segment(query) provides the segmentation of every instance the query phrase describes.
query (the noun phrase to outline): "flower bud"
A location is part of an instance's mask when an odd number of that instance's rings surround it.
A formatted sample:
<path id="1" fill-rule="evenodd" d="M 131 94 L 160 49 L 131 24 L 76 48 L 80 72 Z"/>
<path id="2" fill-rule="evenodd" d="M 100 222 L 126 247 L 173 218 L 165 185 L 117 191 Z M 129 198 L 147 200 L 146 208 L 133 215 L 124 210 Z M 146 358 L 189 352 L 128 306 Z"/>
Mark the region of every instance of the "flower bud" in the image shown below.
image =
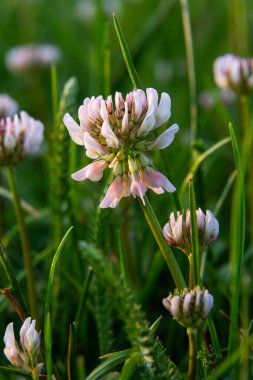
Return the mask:
<path id="1" fill-rule="evenodd" d="M 44 128 L 43 124 L 39 121 L 32 118 L 26 112 L 22 111 L 20 113 L 20 117 L 16 115 L 12 118 L 8 117 L 0 119 L 0 165 L 6 166 L 10 165 L 14 165 L 18 163 L 27 155 L 35 153 L 39 148 L 42 142 L 43 138 L 43 132 Z"/>
<path id="2" fill-rule="evenodd" d="M 25 372 L 31 374 L 35 372 L 39 375 L 42 371 L 43 363 L 39 363 L 37 358 L 39 354 L 40 346 L 40 335 L 35 329 L 36 320 L 31 320 L 31 317 L 27 317 L 20 330 L 20 343 L 18 344 L 15 339 L 13 327 L 13 323 L 11 323 L 7 326 L 4 337 L 5 348 L 4 349 L 4 353 L 6 357 L 12 365 L 21 369 Z"/>
<path id="3" fill-rule="evenodd" d="M 190 211 L 188 208 L 185 214 L 178 211 L 176 217 L 173 212 L 170 215 L 169 221 L 165 225 L 163 229 L 163 234 L 168 244 L 176 247 L 188 254 L 192 253 L 191 241 L 191 228 Z M 217 220 L 214 216 L 211 211 L 207 210 L 206 214 L 199 208 L 196 212 L 197 223 L 199 243 L 199 247 L 202 252 L 204 250 L 216 240 L 219 233 L 219 224 Z"/>
<path id="4" fill-rule="evenodd" d="M 194 289 L 190 290 L 186 288 L 180 292 L 177 290 L 172 294 L 170 294 L 167 298 L 163 299 L 163 304 L 166 309 L 170 312 L 174 319 L 184 327 L 196 327 L 203 323 L 204 320 L 207 316 L 211 310 L 213 306 L 213 296 L 209 292 L 209 291 L 197 285 Z"/>
<path id="5" fill-rule="evenodd" d="M 226 55 L 217 58 L 214 63 L 214 78 L 217 85 L 222 88 L 228 88 L 238 93 L 246 94 L 253 90 L 253 58 L 242 58 L 238 56 L 231 54 L 224 54 Z"/>

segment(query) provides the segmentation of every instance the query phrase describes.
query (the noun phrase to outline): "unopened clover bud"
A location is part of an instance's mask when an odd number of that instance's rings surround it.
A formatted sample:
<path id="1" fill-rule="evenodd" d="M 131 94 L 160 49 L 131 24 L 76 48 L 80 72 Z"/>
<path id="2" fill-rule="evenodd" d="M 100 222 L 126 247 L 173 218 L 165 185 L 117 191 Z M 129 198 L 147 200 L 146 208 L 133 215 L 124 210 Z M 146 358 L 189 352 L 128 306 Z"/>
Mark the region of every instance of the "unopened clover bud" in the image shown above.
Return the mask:
<path id="1" fill-rule="evenodd" d="M 20 341 L 24 351 L 28 352 L 31 358 L 32 358 L 36 357 L 39 352 L 40 346 L 40 335 L 36 330 L 35 328 L 36 322 L 35 320 L 31 320 L 31 317 L 28 317 L 24 322 L 20 331 Z"/>
<path id="2" fill-rule="evenodd" d="M 217 85 L 222 88 L 227 88 L 232 90 L 238 93 L 245 94 L 253 90 L 253 58 L 242 58 L 238 56 L 231 54 L 224 54 L 226 55 L 217 58 L 214 62 L 214 78 Z"/>
<path id="3" fill-rule="evenodd" d="M 191 225 L 190 210 L 187 208 L 186 213 L 177 211 L 176 217 L 173 212 L 172 212 L 168 221 L 165 225 L 163 229 L 163 235 L 166 240 L 168 244 L 176 247 L 181 250 L 187 254 L 190 254 L 192 251 L 191 238 Z M 219 224 L 217 220 L 214 216 L 211 211 L 207 210 L 205 214 L 200 208 L 196 210 L 197 227 L 198 231 L 199 247 L 202 252 L 209 247 L 217 238 L 219 233 Z"/>
<path id="4" fill-rule="evenodd" d="M 6 357 L 10 362 L 14 366 L 19 368 L 23 371 L 32 375 L 36 374 L 38 375 L 42 372 L 43 363 L 39 363 L 37 358 L 39 353 L 40 347 L 40 335 L 35 329 L 36 320 L 31 320 L 31 317 L 27 317 L 20 330 L 20 340 L 19 344 L 15 339 L 13 327 L 13 323 L 11 323 L 7 326 L 4 337 L 5 348 L 4 349 L 4 353 Z"/>
<path id="5" fill-rule="evenodd" d="M 213 297 L 208 290 L 200 287 L 201 286 L 196 286 L 194 289 L 190 290 L 186 288 L 180 292 L 177 290 L 166 298 L 163 299 L 163 303 L 164 307 L 168 310 L 176 321 L 185 327 L 196 327 L 202 324 L 206 317 L 207 317 L 213 306 Z"/>

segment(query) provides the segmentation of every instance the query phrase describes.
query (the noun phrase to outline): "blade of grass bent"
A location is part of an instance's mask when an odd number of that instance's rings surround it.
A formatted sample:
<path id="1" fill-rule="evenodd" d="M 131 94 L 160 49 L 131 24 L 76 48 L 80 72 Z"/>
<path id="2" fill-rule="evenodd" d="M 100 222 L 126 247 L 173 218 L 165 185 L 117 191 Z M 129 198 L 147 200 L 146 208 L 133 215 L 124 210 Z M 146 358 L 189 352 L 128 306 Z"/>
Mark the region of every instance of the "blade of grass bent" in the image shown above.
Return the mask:
<path id="1" fill-rule="evenodd" d="M 231 224 L 231 266 L 233 271 L 231 288 L 232 292 L 231 313 L 231 322 L 229 332 L 228 355 L 229 356 L 235 351 L 238 341 L 238 333 L 237 331 L 238 327 L 239 303 L 240 291 L 241 287 L 242 267 L 244 249 L 245 229 L 245 193 L 243 179 L 243 172 L 239 150 L 232 124 L 230 122 L 229 127 L 231 138 L 236 169 L 237 171 L 237 185 L 234 196 L 232 213 Z"/>
<path id="2" fill-rule="evenodd" d="M 45 320 L 44 322 L 45 340 L 46 366 L 47 368 L 47 380 L 51 380 L 52 376 L 52 358 L 51 354 L 52 340 L 52 333 L 50 313 L 52 297 L 52 291 L 54 275 L 56 267 L 57 262 L 62 251 L 62 249 L 73 227 L 71 226 L 66 233 L 58 247 L 51 264 L 50 272 L 47 287 L 45 306 Z"/>

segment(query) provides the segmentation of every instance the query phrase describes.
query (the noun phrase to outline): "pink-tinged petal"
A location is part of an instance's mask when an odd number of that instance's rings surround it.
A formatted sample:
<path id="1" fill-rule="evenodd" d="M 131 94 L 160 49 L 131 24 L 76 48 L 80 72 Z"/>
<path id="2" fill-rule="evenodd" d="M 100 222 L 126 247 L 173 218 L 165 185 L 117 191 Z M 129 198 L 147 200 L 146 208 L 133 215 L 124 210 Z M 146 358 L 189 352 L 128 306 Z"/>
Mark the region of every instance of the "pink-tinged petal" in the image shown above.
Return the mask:
<path id="1" fill-rule="evenodd" d="M 83 145 L 83 137 L 84 131 L 75 121 L 70 115 L 70 114 L 67 113 L 64 115 L 63 122 L 67 128 L 70 135 L 70 136 L 75 143 L 79 145 Z"/>
<path id="2" fill-rule="evenodd" d="M 27 128 L 27 133 L 25 133 L 24 146 L 24 152 L 29 154 L 31 153 L 35 153 L 39 148 L 43 140 L 44 125 L 41 122 L 36 120 L 30 117 L 30 121 L 29 128 Z"/>
<path id="3" fill-rule="evenodd" d="M 166 93 L 162 93 L 157 112 L 155 113 L 156 123 L 156 128 L 160 126 L 166 122 L 169 118 L 171 114 L 171 100 L 170 96 Z"/>
<path id="4" fill-rule="evenodd" d="M 176 133 L 178 132 L 179 128 L 177 124 L 173 124 L 171 127 L 166 130 L 159 136 L 155 139 L 150 141 L 148 141 L 145 143 L 146 149 L 151 150 L 158 150 L 163 149 L 167 147 L 171 144 L 174 139 Z M 137 150 L 138 149 L 138 145 L 136 145 Z"/>
<path id="5" fill-rule="evenodd" d="M 160 192 L 162 188 L 169 192 L 174 192 L 176 189 L 165 176 L 161 173 L 150 167 L 146 167 L 145 169 L 139 170 L 139 174 L 142 181 L 145 186 L 152 189 L 152 190 L 156 192 L 158 191 Z"/>
<path id="6" fill-rule="evenodd" d="M 97 97 L 92 97 L 88 106 L 89 116 L 92 120 L 96 121 L 97 120 L 101 120 L 100 111 L 100 107 L 102 100 L 103 102 L 103 98 L 101 95 Z"/>
<path id="7" fill-rule="evenodd" d="M 15 339 L 13 326 L 13 322 L 12 322 L 8 324 L 4 335 L 4 341 L 5 345 L 9 347 L 10 346 L 14 343 L 12 342 L 16 342 Z"/>
<path id="8" fill-rule="evenodd" d="M 30 327 L 31 323 L 31 317 L 27 317 L 29 318 L 26 318 L 20 330 L 20 341 L 23 346 L 25 346 L 25 336 L 27 332 Z"/>
<path id="9" fill-rule="evenodd" d="M 129 128 L 128 111 L 128 105 L 126 101 L 125 103 L 125 110 L 124 115 L 122 121 L 122 132 L 124 135 L 128 133 L 129 132 Z"/>
<path id="10" fill-rule="evenodd" d="M 133 92 L 134 107 L 134 111 L 135 121 L 138 121 L 140 117 L 141 117 L 144 110 L 147 105 L 147 101 L 145 92 L 143 90 L 137 89 L 137 90 Z"/>
<path id="11" fill-rule="evenodd" d="M 78 110 L 78 117 L 80 121 L 80 125 L 82 130 L 89 132 L 91 129 L 93 124 L 90 119 L 89 112 L 89 110 L 90 98 L 85 98 L 83 102 L 83 105 L 80 106 Z"/>
<path id="12" fill-rule="evenodd" d="M 120 143 L 117 137 L 113 131 L 111 127 L 106 120 L 105 122 L 104 120 L 101 130 L 101 134 L 104 138 L 105 137 L 107 145 L 110 147 L 115 148 L 119 148 L 120 144 Z"/>
<path id="13" fill-rule="evenodd" d="M 104 100 L 102 100 L 101 103 L 100 108 L 100 112 L 101 118 L 109 123 L 109 115 L 108 110 L 106 104 Z"/>
<path id="14" fill-rule="evenodd" d="M 206 317 L 209 313 L 210 311 L 213 307 L 214 302 L 213 300 L 213 296 L 207 291 L 209 290 L 205 290 L 204 292 L 203 301 L 204 305 L 203 312 L 203 316 Z"/>
<path id="15" fill-rule="evenodd" d="M 196 210 L 197 224 L 199 230 L 203 230 L 204 229 L 205 221 L 205 215 L 203 211 L 199 208 Z"/>
<path id="16" fill-rule="evenodd" d="M 178 295 L 171 297 L 170 306 L 170 311 L 173 317 L 175 318 L 179 318 L 181 313 L 180 308 L 180 297 Z"/>
<path id="17" fill-rule="evenodd" d="M 105 196 L 99 206 L 101 208 L 106 208 L 110 207 L 111 208 L 115 208 L 118 204 L 120 200 L 122 197 L 126 197 L 130 195 L 130 182 L 126 174 L 122 176 L 123 177 L 119 176 L 115 177 L 115 178 L 109 187 L 107 191 Z"/>
<path id="18" fill-rule="evenodd" d="M 92 163 L 88 165 L 82 169 L 76 172 L 71 175 L 72 179 L 73 179 L 77 181 L 82 181 L 88 179 L 92 181 L 99 181 L 103 176 L 103 172 L 109 164 L 107 162 L 103 160 L 99 160 Z"/>
<path id="19" fill-rule="evenodd" d="M 90 136 L 88 132 L 84 132 L 83 137 L 83 143 L 86 149 L 86 153 L 87 157 L 94 159 L 95 159 L 101 156 L 108 154 L 108 152 L 107 148 L 100 144 L 96 139 L 91 136 Z"/>
<path id="20" fill-rule="evenodd" d="M 170 223 L 166 223 L 164 227 L 163 228 L 163 235 L 165 239 L 168 243 L 169 244 L 174 244 L 175 242 L 171 228 Z"/>
<path id="21" fill-rule="evenodd" d="M 140 178 L 136 177 L 133 176 L 131 180 L 131 184 L 130 191 L 133 195 L 135 198 L 135 196 L 139 196 L 142 200 L 142 201 L 145 206 L 145 202 L 143 197 L 145 194 L 147 190 L 146 186 L 143 184 Z"/>

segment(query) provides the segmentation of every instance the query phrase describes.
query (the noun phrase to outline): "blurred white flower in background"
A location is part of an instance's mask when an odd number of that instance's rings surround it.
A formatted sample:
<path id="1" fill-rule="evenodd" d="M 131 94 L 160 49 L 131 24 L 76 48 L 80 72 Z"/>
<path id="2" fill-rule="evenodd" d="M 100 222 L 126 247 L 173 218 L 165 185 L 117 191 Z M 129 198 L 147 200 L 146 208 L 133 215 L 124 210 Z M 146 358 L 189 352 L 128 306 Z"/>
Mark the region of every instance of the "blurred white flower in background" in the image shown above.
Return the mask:
<path id="1" fill-rule="evenodd" d="M 26 44 L 24 45 L 16 46 L 12 48 L 6 53 L 5 57 L 5 61 L 7 69 L 11 72 L 17 74 L 23 73 L 29 71 L 40 68 L 46 67 L 55 62 L 59 61 L 61 54 L 60 50 L 57 46 L 50 44 Z"/>
<path id="2" fill-rule="evenodd" d="M 12 117 L 18 111 L 19 107 L 18 103 L 6 93 L 2 93 L 1 95 L 0 93 L 0 118 L 9 116 Z"/>

